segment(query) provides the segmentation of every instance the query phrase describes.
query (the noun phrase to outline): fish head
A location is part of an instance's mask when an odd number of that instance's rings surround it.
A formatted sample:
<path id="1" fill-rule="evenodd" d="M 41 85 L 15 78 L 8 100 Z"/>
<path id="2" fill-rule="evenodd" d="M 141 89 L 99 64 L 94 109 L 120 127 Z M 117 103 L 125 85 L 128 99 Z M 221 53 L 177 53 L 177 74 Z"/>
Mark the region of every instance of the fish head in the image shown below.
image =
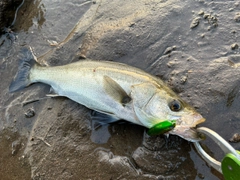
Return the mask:
<path id="1" fill-rule="evenodd" d="M 177 135 L 189 141 L 194 142 L 199 141 L 203 139 L 202 135 L 197 132 L 194 128 L 197 124 L 204 122 L 205 120 L 196 110 L 185 102 L 179 97 L 169 88 L 166 86 L 159 87 L 153 84 L 149 83 L 145 83 L 137 86 L 133 88 L 132 93 L 133 102 L 133 106 L 135 113 L 139 120 L 145 127 L 150 128 L 159 123 L 168 120 L 176 120 L 176 126 L 171 130 L 166 133 Z"/>

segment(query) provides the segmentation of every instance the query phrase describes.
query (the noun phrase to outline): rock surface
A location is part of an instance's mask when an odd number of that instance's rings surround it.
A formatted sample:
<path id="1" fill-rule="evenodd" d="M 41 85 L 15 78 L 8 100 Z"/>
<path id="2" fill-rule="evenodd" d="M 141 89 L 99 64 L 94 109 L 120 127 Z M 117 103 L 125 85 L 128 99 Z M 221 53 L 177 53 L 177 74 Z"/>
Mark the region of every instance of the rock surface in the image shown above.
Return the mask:
<path id="1" fill-rule="evenodd" d="M 12 94 L 8 93 L 8 87 L 17 70 L 19 49 L 26 44 L 32 46 L 38 57 L 39 63 L 51 66 L 70 63 L 86 57 L 101 60 L 111 60 L 126 63 L 140 68 L 163 79 L 184 99 L 197 109 L 207 120 L 202 126 L 208 127 L 220 134 L 223 138 L 228 139 L 235 133 L 239 133 L 240 121 L 240 89 L 239 48 L 231 48 L 231 44 L 240 43 L 239 31 L 240 25 L 236 17 L 239 12 L 239 4 L 233 1 L 210 1 L 200 0 L 196 1 L 164 0 L 133 0 L 129 1 L 115 0 L 80 1 L 76 0 L 54 2 L 45 0 L 38 0 L 22 6 L 14 27 L 14 33 L 3 34 L 0 39 L 0 53 L 1 59 L 0 70 L 1 80 L 0 135 L 0 152 L 8 152 L 5 154 L 1 153 L 0 170 L 1 177 L 12 179 L 18 179 L 14 173 L 18 172 L 25 179 L 151 179 L 224 179 L 221 175 L 212 169 L 199 157 L 191 144 L 173 135 L 166 141 L 161 137 L 147 137 L 144 128 L 132 124 L 120 123 L 103 126 L 97 129 L 92 128 L 91 111 L 83 106 L 65 98 L 45 98 L 50 88 L 42 84 L 35 84 L 19 92 Z M 221 159 L 220 150 L 209 140 L 203 143 L 208 147 L 214 157 Z M 197 27 L 190 28 L 191 23 L 198 19 Z M 28 110 L 34 110 L 34 115 L 26 116 Z M 232 144 L 236 149 L 240 149 L 240 144 Z"/>

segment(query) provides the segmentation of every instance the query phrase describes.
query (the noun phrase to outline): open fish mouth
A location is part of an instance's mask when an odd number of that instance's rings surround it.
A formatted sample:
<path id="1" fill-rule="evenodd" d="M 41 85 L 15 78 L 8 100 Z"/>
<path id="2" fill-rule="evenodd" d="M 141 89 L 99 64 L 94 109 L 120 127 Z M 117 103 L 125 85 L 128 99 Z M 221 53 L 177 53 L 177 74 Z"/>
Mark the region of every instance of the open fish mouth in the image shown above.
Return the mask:
<path id="1" fill-rule="evenodd" d="M 179 136 L 184 139 L 191 142 L 197 142 L 205 139 L 205 136 L 201 133 L 199 133 L 195 127 L 182 126 L 178 126 L 178 125 L 171 131 L 169 131 L 169 134 L 173 134 Z"/>
<path id="2" fill-rule="evenodd" d="M 205 136 L 197 131 L 195 126 L 205 121 L 205 119 L 199 114 L 193 114 L 191 115 L 182 117 L 177 120 L 178 123 L 177 124 L 174 129 L 173 128 L 170 132 L 169 130 L 169 134 L 171 134 L 179 136 L 184 139 L 191 142 L 197 142 L 205 139 Z"/>
<path id="3" fill-rule="evenodd" d="M 184 139 L 191 142 L 197 142 L 205 139 L 205 135 L 197 131 L 197 130 L 194 123 L 194 127 L 191 125 L 182 125 L 180 120 L 181 118 L 177 119 L 179 120 L 169 120 L 161 122 L 157 124 L 156 124 L 150 128 L 149 129 L 147 133 L 150 135 L 155 135 L 164 134 L 171 134 L 179 136 Z M 198 123 L 204 122 L 206 120 L 200 116 L 197 116 L 202 118 L 198 119 Z"/>

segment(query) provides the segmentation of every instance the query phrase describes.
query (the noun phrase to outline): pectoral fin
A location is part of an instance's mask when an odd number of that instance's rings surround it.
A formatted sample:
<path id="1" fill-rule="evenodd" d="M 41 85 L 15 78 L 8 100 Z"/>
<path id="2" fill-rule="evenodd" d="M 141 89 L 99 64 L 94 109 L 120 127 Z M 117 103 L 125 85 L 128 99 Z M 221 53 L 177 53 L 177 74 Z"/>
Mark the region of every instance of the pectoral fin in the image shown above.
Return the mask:
<path id="1" fill-rule="evenodd" d="M 108 95 L 112 97 L 115 100 L 120 103 L 124 106 L 131 101 L 131 98 L 118 83 L 111 78 L 107 76 L 104 76 L 104 89 Z"/>

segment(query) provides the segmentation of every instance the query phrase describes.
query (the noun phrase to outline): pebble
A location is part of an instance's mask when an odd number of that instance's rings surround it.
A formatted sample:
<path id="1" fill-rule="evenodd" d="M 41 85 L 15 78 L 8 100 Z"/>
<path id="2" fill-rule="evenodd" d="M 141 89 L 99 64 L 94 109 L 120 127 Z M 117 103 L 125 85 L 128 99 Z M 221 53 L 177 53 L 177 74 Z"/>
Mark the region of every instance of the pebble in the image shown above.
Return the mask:
<path id="1" fill-rule="evenodd" d="M 233 138 L 229 139 L 229 142 L 231 142 L 235 143 L 240 142 L 240 134 L 236 133 L 231 137 Z"/>
<path id="2" fill-rule="evenodd" d="M 236 43 L 235 43 L 231 45 L 231 49 L 233 50 L 238 49 L 239 45 Z"/>
<path id="3" fill-rule="evenodd" d="M 192 29 L 198 26 L 199 25 L 200 19 L 201 18 L 197 17 L 193 19 L 191 23 L 190 28 Z"/>
<path id="4" fill-rule="evenodd" d="M 201 9 L 198 13 L 198 15 L 204 15 L 204 11 L 202 10 Z"/>
<path id="5" fill-rule="evenodd" d="M 236 14 L 235 16 L 234 19 L 236 22 L 240 22 L 240 13 L 239 12 L 237 13 Z"/>
<path id="6" fill-rule="evenodd" d="M 25 116 L 26 118 L 30 118 L 35 116 L 35 112 L 33 108 L 30 108 L 26 111 Z"/>
<path id="7" fill-rule="evenodd" d="M 14 155 L 18 152 L 21 147 L 21 142 L 18 140 L 17 140 L 13 142 L 12 145 L 12 155 Z"/>
<path id="8" fill-rule="evenodd" d="M 183 84 L 187 81 L 187 76 L 182 76 L 180 80 L 182 85 Z"/>

